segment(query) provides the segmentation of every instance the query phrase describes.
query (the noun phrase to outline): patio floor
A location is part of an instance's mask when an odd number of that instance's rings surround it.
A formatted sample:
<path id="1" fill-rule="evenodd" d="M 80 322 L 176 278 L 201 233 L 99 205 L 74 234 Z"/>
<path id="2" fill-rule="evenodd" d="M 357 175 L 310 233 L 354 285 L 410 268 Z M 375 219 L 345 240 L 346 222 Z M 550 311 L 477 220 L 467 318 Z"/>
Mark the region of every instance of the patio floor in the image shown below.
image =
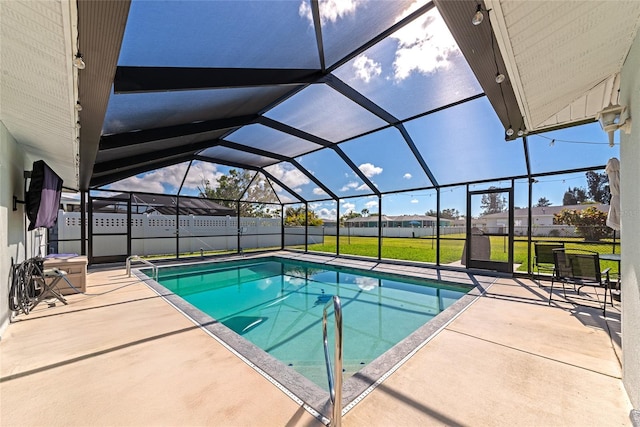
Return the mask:
<path id="1" fill-rule="evenodd" d="M 0 341 L 0 425 L 5 426 L 113 426 L 136 425 L 309 426 L 322 424 L 295 401 L 176 310 L 138 279 L 126 277 L 124 268 L 90 270 L 87 279 L 89 295 L 67 296 L 69 306 L 40 304 L 30 315 L 19 315 Z M 499 278 L 489 290 L 343 417 L 344 426 L 374 426 L 455 425 L 466 426 L 537 425 L 593 426 L 632 425 L 628 415 L 632 409 L 621 382 L 619 304 L 608 310 L 606 322 L 600 310 L 560 302 L 548 307 L 548 289 L 530 280 Z M 379 267 L 393 270 L 400 267 L 375 263 Z M 333 261 L 353 264 L 352 260 Z"/>

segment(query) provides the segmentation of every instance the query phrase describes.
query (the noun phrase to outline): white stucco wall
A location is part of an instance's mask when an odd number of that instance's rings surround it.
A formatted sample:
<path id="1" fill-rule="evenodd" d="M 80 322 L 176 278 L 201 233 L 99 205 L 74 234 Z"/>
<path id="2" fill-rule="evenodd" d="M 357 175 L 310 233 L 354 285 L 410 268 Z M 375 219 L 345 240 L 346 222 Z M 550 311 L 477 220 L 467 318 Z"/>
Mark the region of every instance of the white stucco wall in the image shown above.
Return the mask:
<path id="1" fill-rule="evenodd" d="M 24 166 L 28 164 L 26 156 L 4 125 L 0 122 L 0 248 L 0 338 L 8 325 L 10 314 L 8 306 L 8 299 L 9 287 L 8 280 L 12 257 L 16 263 L 25 260 L 25 219 L 23 205 L 18 205 L 18 210 L 13 212 L 13 195 L 17 195 L 20 200 L 24 200 L 24 184 L 23 171 L 30 168 Z"/>
<path id="2" fill-rule="evenodd" d="M 630 135 L 621 132 L 621 209 L 622 297 L 622 337 L 623 359 L 623 380 L 633 406 L 640 410 L 640 245 L 637 240 L 640 235 L 640 179 L 640 32 L 636 37 L 622 71 L 620 98 L 620 105 L 626 105 L 630 110 L 630 115 L 634 121 Z"/>

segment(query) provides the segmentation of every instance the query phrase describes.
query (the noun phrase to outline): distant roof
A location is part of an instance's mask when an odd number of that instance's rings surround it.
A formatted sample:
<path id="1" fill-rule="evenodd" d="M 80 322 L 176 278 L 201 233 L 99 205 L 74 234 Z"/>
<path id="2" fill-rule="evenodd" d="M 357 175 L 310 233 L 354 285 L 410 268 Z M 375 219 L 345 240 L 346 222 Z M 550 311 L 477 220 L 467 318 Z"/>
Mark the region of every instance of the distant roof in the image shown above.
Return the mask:
<path id="1" fill-rule="evenodd" d="M 399 215 L 395 216 L 387 215 L 382 215 L 382 221 L 395 221 L 399 222 L 418 221 L 435 221 L 438 219 L 436 217 L 424 215 Z M 345 222 L 370 222 L 378 220 L 378 216 L 370 216 L 366 217 L 359 217 L 351 218 Z M 445 218 L 441 218 L 441 220 L 450 220 Z"/>
<path id="2" fill-rule="evenodd" d="M 132 205 L 135 205 L 135 213 L 149 213 L 156 212 L 165 215 L 176 215 L 176 204 L 179 208 L 178 210 L 180 215 L 219 216 L 236 215 L 236 211 L 232 209 L 208 199 L 200 198 L 189 198 L 181 197 L 178 202 L 176 196 L 162 196 L 137 193 L 133 194 Z M 99 210 L 112 210 L 113 203 L 106 199 L 93 201 L 94 209 Z M 122 193 L 113 196 L 114 199 L 120 196 L 125 198 L 129 195 Z"/>
<path id="3" fill-rule="evenodd" d="M 579 204 L 577 205 L 549 206 L 543 207 L 531 207 L 532 216 L 552 216 L 564 209 L 577 210 L 583 210 L 590 207 L 594 207 L 603 212 L 608 212 L 610 206 L 606 204 Z M 514 209 L 514 217 L 527 217 L 529 209 L 525 208 Z M 507 216 L 507 211 L 503 212 L 485 215 L 481 218 L 502 218 Z"/>

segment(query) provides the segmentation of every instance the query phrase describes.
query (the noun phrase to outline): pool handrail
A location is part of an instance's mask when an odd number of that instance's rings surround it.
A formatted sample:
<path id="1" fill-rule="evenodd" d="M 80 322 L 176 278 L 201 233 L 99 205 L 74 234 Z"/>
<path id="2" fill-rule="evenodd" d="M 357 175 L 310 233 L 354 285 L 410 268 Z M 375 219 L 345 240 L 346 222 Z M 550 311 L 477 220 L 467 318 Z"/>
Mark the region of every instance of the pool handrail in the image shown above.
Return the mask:
<path id="1" fill-rule="evenodd" d="M 158 275 L 158 267 L 152 263 L 142 258 L 138 255 L 131 255 L 133 256 L 129 256 L 126 260 L 126 272 L 128 277 L 131 277 L 131 262 L 134 261 L 138 261 L 148 265 L 152 267 L 152 278 L 157 281 Z"/>
<path id="2" fill-rule="evenodd" d="M 339 296 L 335 295 L 325 305 L 323 312 L 323 318 L 322 322 L 323 332 L 323 342 L 326 366 L 330 392 L 330 400 L 332 404 L 332 417 L 329 423 L 331 427 L 341 427 L 342 403 L 342 384 L 343 378 L 342 374 L 343 358 L 343 339 L 342 316 L 341 302 Z M 333 304 L 335 321 L 335 352 L 334 356 L 335 360 L 332 373 L 328 345 L 327 322 L 327 310 Z"/>

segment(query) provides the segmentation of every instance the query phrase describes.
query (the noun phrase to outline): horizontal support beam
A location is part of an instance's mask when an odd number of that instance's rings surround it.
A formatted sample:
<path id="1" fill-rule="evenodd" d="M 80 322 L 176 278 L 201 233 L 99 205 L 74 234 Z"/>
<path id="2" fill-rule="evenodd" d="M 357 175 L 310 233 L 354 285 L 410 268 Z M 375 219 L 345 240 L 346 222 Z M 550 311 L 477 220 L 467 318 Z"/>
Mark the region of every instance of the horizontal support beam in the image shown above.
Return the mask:
<path id="1" fill-rule="evenodd" d="M 314 143 L 324 147 L 332 147 L 334 144 L 322 138 L 285 124 L 266 117 L 264 116 L 260 116 L 257 121 L 258 123 L 271 128 L 288 134 L 297 137 Z"/>
<path id="2" fill-rule="evenodd" d="M 94 175 L 91 180 L 90 184 L 90 188 L 96 188 L 133 176 L 165 167 L 189 161 L 193 159 L 193 155 L 188 154 L 183 156 L 168 158 L 158 162 L 153 162 L 122 170 L 115 170 L 111 173 L 109 173 L 99 176 Z"/>
<path id="3" fill-rule="evenodd" d="M 324 79 L 325 83 L 329 86 L 349 99 L 383 120 L 390 124 L 394 124 L 399 123 L 400 120 L 354 89 L 332 74 L 326 76 Z"/>
<path id="4" fill-rule="evenodd" d="M 305 84 L 314 83 L 324 75 L 320 70 L 312 69 L 283 69 L 261 68 L 206 68 L 184 67 L 147 67 L 119 66 L 116 70 L 114 82 L 114 92 L 118 94 L 125 93 L 191 90 L 226 88 Z"/>
<path id="5" fill-rule="evenodd" d="M 289 161 L 292 159 L 290 157 L 282 155 L 272 152 L 253 147 L 247 146 L 237 143 L 225 140 L 220 140 L 218 145 L 221 146 L 236 150 L 253 154 L 260 156 L 267 157 L 282 161 Z"/>
<path id="6" fill-rule="evenodd" d="M 122 158 L 94 164 L 93 176 L 100 176 L 101 174 L 108 173 L 115 170 L 132 167 L 141 162 L 145 162 L 187 154 L 191 155 L 195 155 L 198 151 L 218 145 L 219 141 L 217 138 L 188 145 L 182 145 L 162 150 L 158 150 L 150 152 L 144 154 L 143 159 L 138 156 L 129 156 Z"/>
<path id="7" fill-rule="evenodd" d="M 209 120 L 200 122 L 176 125 L 144 130 L 102 136 L 100 141 L 99 148 L 100 151 L 105 150 L 116 149 L 132 145 L 172 138 L 239 127 L 253 123 L 259 116 L 256 114 Z"/>
<path id="8" fill-rule="evenodd" d="M 262 171 L 262 168 L 258 166 L 254 166 L 250 165 L 227 160 L 217 159 L 200 155 L 195 155 L 192 159 L 199 161 L 217 164 L 230 167 L 235 168 L 242 170 L 244 169 L 254 171 Z"/>
<path id="9" fill-rule="evenodd" d="M 222 140 L 219 145 L 229 148 L 261 156 L 273 158 L 285 162 L 289 162 L 318 186 L 334 198 L 338 198 L 312 174 L 304 168 L 293 158 L 252 147 L 245 146 L 240 144 L 224 140 Z M 297 193 L 287 190 L 293 195 L 303 200 Z M 281 185 L 285 189 L 289 187 Z M 267 172 L 263 169 L 265 173 Z"/>

